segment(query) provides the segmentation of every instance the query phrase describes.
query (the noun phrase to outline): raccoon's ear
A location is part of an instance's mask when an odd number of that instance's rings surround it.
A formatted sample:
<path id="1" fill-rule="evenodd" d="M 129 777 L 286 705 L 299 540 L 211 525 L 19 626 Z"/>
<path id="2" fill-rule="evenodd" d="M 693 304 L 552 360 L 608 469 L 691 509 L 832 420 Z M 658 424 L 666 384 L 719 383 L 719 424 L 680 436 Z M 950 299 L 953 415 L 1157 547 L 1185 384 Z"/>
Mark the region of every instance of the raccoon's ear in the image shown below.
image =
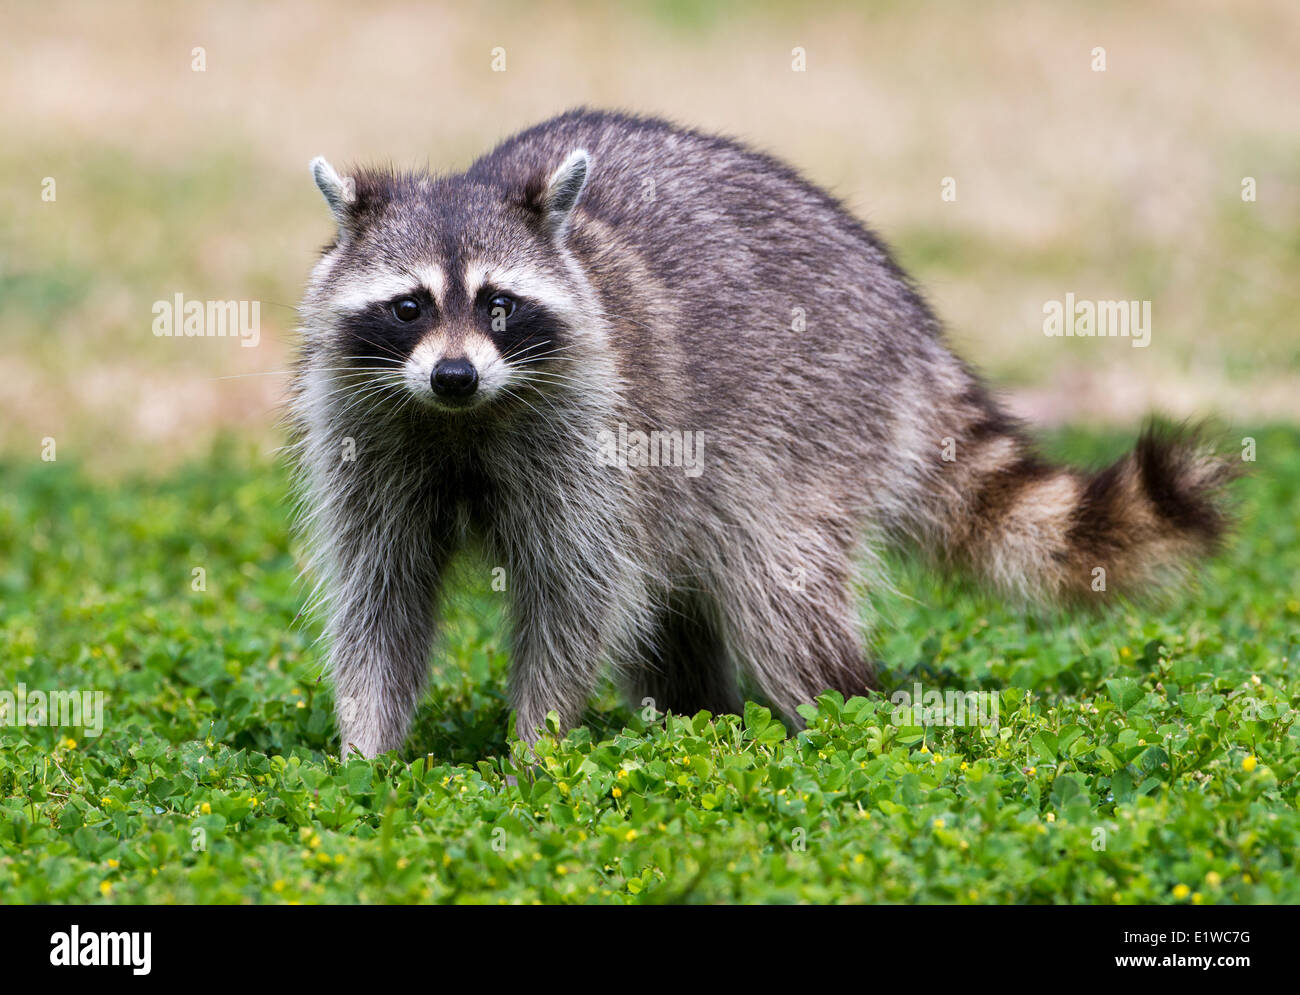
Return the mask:
<path id="1" fill-rule="evenodd" d="M 585 150 L 577 149 L 570 153 L 559 167 L 550 175 L 535 202 L 546 228 L 557 241 L 562 240 L 573 212 L 584 189 L 588 175 L 589 155 Z"/>
<path id="2" fill-rule="evenodd" d="M 354 180 L 350 177 L 341 177 L 325 158 L 319 156 L 311 160 L 310 167 L 316 184 L 325 198 L 338 225 L 342 228 L 346 222 L 349 212 L 356 202 L 356 189 Z"/>

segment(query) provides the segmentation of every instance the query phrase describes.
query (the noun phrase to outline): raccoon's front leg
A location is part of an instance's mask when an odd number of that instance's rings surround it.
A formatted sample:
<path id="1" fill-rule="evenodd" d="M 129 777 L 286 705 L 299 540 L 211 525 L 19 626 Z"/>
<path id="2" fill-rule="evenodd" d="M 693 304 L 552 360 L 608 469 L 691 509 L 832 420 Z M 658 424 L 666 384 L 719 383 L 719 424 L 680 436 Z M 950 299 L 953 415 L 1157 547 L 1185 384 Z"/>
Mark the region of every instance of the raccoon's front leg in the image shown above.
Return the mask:
<path id="1" fill-rule="evenodd" d="M 534 576 L 523 582 L 537 587 L 516 594 L 513 610 L 512 656 L 509 681 L 511 702 L 516 712 L 516 731 L 519 738 L 530 744 L 546 731 L 545 718 L 550 710 L 558 712 L 561 732 L 579 723 L 586 703 L 598 681 L 600 661 L 604 650 L 598 619 L 593 617 L 592 605 L 574 586 L 553 587 L 551 581 Z"/>
<path id="2" fill-rule="evenodd" d="M 627 600 L 627 585 L 610 555 L 603 563 L 579 550 L 537 550 L 515 569 L 512 579 L 512 658 L 510 674 L 511 701 L 516 711 L 516 733 L 530 744 L 546 731 L 546 714 L 553 709 L 558 713 L 561 732 L 578 724 L 599 679 L 601 663 L 610 650 L 609 635 L 632 624 L 615 618 L 635 601 Z"/>
<path id="3" fill-rule="evenodd" d="M 331 602 L 327 633 L 330 645 L 328 668 L 334 684 L 342 757 L 354 751 L 368 758 L 401 747 L 427 678 L 429 654 L 434 635 L 435 599 L 445 554 L 401 538 L 376 536 L 372 545 L 355 551 L 345 563 Z"/>

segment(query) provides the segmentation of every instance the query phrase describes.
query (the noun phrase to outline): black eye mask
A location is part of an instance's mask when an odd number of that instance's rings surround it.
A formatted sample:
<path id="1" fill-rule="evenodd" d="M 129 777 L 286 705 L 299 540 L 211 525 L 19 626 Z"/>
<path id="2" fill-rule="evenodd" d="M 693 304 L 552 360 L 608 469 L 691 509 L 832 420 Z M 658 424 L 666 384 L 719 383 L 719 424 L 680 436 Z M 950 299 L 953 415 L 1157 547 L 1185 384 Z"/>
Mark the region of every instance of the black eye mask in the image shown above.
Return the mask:
<path id="1" fill-rule="evenodd" d="M 482 297 L 481 307 L 485 331 L 505 360 L 526 363 L 535 361 L 562 345 L 567 328 L 560 318 L 542 305 L 526 299 L 515 298 L 515 310 L 503 318 L 494 315 L 491 300 L 502 295 L 495 291 Z"/>
<path id="2" fill-rule="evenodd" d="M 426 291 L 416 291 L 385 302 L 376 302 L 359 311 L 349 315 L 342 324 L 340 348 L 343 354 L 351 358 L 371 360 L 379 364 L 388 363 L 399 364 L 405 361 L 417 344 L 437 323 L 437 310 L 431 297 Z M 419 311 L 413 320 L 403 321 L 396 316 L 399 302 L 415 301 Z"/>

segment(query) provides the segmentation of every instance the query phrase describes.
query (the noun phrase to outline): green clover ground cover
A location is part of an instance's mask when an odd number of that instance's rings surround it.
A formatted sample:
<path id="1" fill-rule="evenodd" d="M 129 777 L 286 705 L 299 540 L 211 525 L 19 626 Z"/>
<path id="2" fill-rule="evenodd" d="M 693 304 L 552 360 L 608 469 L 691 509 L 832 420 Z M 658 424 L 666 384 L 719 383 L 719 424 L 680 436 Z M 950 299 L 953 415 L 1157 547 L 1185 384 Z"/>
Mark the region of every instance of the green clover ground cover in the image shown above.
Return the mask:
<path id="1" fill-rule="evenodd" d="M 564 742 L 542 741 L 536 776 L 508 786 L 519 748 L 507 739 L 501 604 L 484 567 L 466 564 L 426 702 L 404 755 L 338 764 L 327 686 L 318 680 L 317 625 L 295 619 L 304 598 L 287 534 L 285 475 L 232 444 L 164 479 L 95 484 L 64 461 L 0 467 L 0 690 L 100 689 L 106 695 L 102 736 L 78 728 L 0 727 L 0 900 L 7 902 L 916 902 L 1300 902 L 1296 638 L 1300 625 L 1300 432 L 1258 430 L 1258 463 L 1241 488 L 1241 535 L 1194 589 L 1166 604 L 1083 619 L 1029 617 L 912 571 L 881 604 L 885 685 L 998 691 L 1000 728 L 898 726 L 888 700 L 824 698 L 803 733 L 789 738 L 764 709 L 750 704 L 744 716 L 643 719 L 606 694 Z M 1073 435 L 1055 439 L 1055 454 L 1091 460 L 1115 455 L 1123 441 Z"/>

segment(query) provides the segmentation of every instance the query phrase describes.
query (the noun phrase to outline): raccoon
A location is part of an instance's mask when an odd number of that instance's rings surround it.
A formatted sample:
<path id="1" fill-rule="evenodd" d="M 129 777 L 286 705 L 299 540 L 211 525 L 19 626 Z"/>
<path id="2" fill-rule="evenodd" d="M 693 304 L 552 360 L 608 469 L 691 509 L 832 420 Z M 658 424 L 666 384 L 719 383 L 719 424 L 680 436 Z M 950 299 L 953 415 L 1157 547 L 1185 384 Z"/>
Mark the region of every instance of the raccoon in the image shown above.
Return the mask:
<path id="1" fill-rule="evenodd" d="M 876 687 L 860 594 L 884 583 L 881 552 L 903 546 L 1008 597 L 1052 605 L 1137 595 L 1176 577 L 1219 544 L 1227 524 L 1222 498 L 1233 469 L 1188 431 L 1146 429 L 1131 454 L 1096 474 L 1048 464 L 975 373 L 946 347 L 939 322 L 881 242 L 832 197 L 777 160 L 729 139 L 625 114 L 576 110 L 512 136 L 457 176 L 361 169 L 345 179 L 320 157 L 310 165 L 338 228 L 312 273 L 301 309 L 303 338 L 290 401 L 301 472 L 302 522 L 318 575 L 343 751 L 370 756 L 401 747 L 426 677 L 447 560 L 469 541 L 505 572 L 511 619 L 510 693 L 519 737 L 534 742 L 553 710 L 564 729 L 577 723 L 607 664 L 631 700 L 676 713 L 736 711 L 753 692 L 798 726 L 796 707 L 833 688 L 848 697 Z"/>

